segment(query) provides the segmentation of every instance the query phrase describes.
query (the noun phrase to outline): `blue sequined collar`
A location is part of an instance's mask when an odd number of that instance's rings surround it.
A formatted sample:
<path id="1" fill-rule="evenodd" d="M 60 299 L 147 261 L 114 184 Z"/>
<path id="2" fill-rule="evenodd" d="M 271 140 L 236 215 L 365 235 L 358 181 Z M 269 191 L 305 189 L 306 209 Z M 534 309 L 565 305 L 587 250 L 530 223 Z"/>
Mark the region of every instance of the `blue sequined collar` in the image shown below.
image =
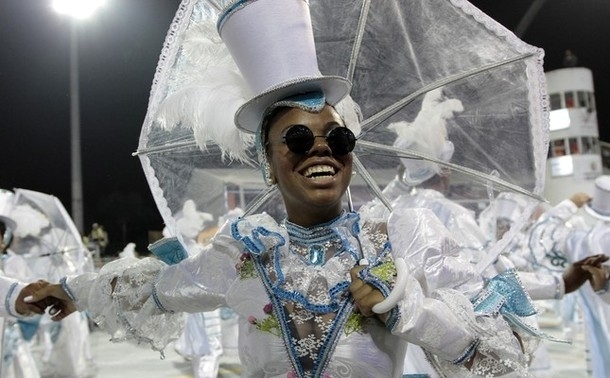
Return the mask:
<path id="1" fill-rule="evenodd" d="M 359 230 L 357 226 L 359 219 L 358 213 L 350 213 L 343 211 L 339 216 L 327 222 L 310 227 L 303 227 L 291 222 L 286 219 L 282 222 L 282 225 L 287 231 L 291 241 L 299 243 L 304 245 L 313 244 L 328 240 L 339 236 L 336 231 L 336 227 L 347 227 L 352 229 L 352 234 L 357 234 Z"/>

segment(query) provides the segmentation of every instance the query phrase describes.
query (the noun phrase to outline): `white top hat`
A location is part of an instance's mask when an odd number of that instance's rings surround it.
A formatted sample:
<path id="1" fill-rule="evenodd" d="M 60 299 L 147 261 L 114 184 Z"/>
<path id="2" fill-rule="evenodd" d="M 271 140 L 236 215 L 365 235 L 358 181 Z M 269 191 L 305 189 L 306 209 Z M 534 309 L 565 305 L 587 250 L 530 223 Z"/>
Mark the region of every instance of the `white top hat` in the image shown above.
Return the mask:
<path id="1" fill-rule="evenodd" d="M 591 201 L 585 205 L 585 210 L 594 217 L 606 221 L 610 221 L 610 176 L 604 175 L 597 178 L 595 182 L 594 192 Z"/>
<path id="2" fill-rule="evenodd" d="M 269 106 L 285 98 L 310 92 L 322 92 L 327 103 L 335 105 L 349 93 L 351 85 L 347 79 L 336 76 L 323 76 L 319 71 L 308 4 L 307 0 L 239 0 L 224 9 L 219 16 L 217 26 L 219 33 L 245 80 L 255 96 L 239 108 L 235 115 L 235 123 L 241 130 L 253 133 L 257 131 Z"/>

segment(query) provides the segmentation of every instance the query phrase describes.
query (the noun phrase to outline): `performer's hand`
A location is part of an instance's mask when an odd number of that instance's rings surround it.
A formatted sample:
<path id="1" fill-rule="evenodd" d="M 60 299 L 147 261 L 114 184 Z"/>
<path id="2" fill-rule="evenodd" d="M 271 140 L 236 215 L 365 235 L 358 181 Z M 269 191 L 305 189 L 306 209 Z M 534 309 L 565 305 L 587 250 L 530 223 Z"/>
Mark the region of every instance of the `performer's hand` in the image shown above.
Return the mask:
<path id="1" fill-rule="evenodd" d="M 36 302 L 32 303 L 24 301 L 24 298 L 30 296 L 37 291 L 49 285 L 49 283 L 42 280 L 36 281 L 38 282 L 31 283 L 24 287 L 18 295 L 15 306 L 16 311 L 18 314 L 27 316 L 35 314 L 42 314 L 48 306 L 52 305 L 52 302 L 47 300 L 47 301 Z"/>
<path id="2" fill-rule="evenodd" d="M 355 301 L 355 307 L 363 316 L 368 317 L 376 315 L 372 310 L 372 307 L 381 302 L 385 299 L 382 293 L 377 289 L 358 278 L 358 273 L 360 270 L 365 268 L 365 266 L 357 266 L 352 268 L 350 272 L 352 282 L 351 283 L 349 289 Z M 384 321 L 386 316 L 384 314 L 379 315 L 381 320 Z"/>
<path id="3" fill-rule="evenodd" d="M 591 284 L 594 285 L 593 280 L 593 274 L 600 274 L 591 268 L 601 268 L 602 263 L 608 260 L 608 257 L 603 254 L 599 254 L 590 256 L 575 262 L 566 269 L 563 274 L 563 278 L 565 286 L 565 294 L 575 291 L 587 281 L 591 281 Z M 598 280 L 599 276 L 594 279 Z"/>
<path id="4" fill-rule="evenodd" d="M 587 194 L 582 192 L 578 192 L 573 194 L 570 198 L 571 201 L 579 208 L 580 208 L 592 198 Z"/>
<path id="5" fill-rule="evenodd" d="M 58 321 L 63 319 L 72 313 L 76 311 L 76 307 L 70 298 L 60 284 L 50 284 L 38 290 L 24 300 L 27 303 L 35 303 L 39 302 L 46 303 L 51 303 L 49 311 L 52 320 Z"/>
<path id="6" fill-rule="evenodd" d="M 603 255 L 597 255 L 591 256 L 585 259 L 582 266 L 582 269 L 589 273 L 590 277 L 589 281 L 594 291 L 598 291 L 604 289 L 606 282 L 608 279 L 608 272 L 604 266 L 602 266 L 602 263 L 608 260 L 608 256 Z"/>

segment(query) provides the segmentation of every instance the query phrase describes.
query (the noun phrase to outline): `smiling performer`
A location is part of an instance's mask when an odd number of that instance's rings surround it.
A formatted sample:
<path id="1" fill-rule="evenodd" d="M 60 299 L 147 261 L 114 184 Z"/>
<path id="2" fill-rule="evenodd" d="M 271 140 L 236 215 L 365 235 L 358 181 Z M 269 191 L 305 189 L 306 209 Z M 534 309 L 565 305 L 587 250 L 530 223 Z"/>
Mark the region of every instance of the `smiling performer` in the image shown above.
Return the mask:
<path id="1" fill-rule="evenodd" d="M 170 267 L 155 259 L 119 260 L 106 265 L 99 273 L 70 277 L 35 294 L 34 301 L 49 295 L 62 299 L 64 305 L 51 309 L 59 320 L 75 310 L 87 310 L 99 324 L 116 338 L 151 342 L 152 348 L 160 350 L 179 333 L 181 312 L 200 312 L 228 306 L 240 315 L 239 348 L 244 377 L 401 377 L 407 343 L 415 343 L 427 351 L 441 373 L 451 376 L 526 374 L 526 350 L 531 349 L 528 336 L 517 337 L 499 312 L 504 307 L 485 308 L 489 298 L 481 296 L 476 312 L 471 302 L 456 290 L 447 289 L 451 280 L 467 281 L 475 276 L 471 266 L 460 258 L 460 248 L 430 211 L 404 208 L 386 222 L 363 222 L 357 213 L 344 210 L 342 202 L 352 176 L 353 150 L 359 130 L 355 107 L 347 96 L 351 85 L 345 78 L 321 75 L 317 66 L 308 2 L 301 0 L 235 1 L 220 14 L 216 28 L 254 96 L 236 111 L 234 122 L 226 107 L 219 110 L 229 115 L 227 123 L 205 121 L 219 106 L 206 105 L 201 97 L 189 104 L 189 70 L 171 74 L 185 85 L 185 90 L 165 99 L 155 117 L 170 127 L 200 120 L 206 140 L 216 140 L 215 127 L 229 132 L 254 134 L 265 181 L 279 188 L 287 217 L 279 223 L 266 213 L 249 215 L 224 225 L 203 251 Z M 195 25 L 183 36 L 178 29 L 172 29 L 172 38 L 184 38 L 184 45 L 201 40 L 201 34 L 209 31 L 209 25 Z M 199 46 L 209 54 L 214 53 L 214 46 Z M 443 275 L 426 273 L 442 266 Z M 221 96 L 226 88 L 219 86 L 214 95 Z M 253 143 L 246 136 L 237 143 Z M 506 288 L 515 282 L 506 276 Z M 525 296 L 519 304 L 530 304 Z M 509 294 L 504 301 L 513 305 Z M 203 70 L 203 63 L 193 64 Z M 190 113 L 201 112 L 201 118 Z"/>

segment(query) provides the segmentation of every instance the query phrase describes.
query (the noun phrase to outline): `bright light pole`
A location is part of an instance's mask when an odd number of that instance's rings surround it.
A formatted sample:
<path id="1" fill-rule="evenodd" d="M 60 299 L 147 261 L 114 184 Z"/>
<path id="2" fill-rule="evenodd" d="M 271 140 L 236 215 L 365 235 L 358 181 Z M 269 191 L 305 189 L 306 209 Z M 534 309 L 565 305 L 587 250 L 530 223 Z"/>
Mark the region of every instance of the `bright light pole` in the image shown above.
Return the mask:
<path id="1" fill-rule="evenodd" d="M 82 182 L 81 149 L 79 88 L 77 28 L 77 21 L 88 18 L 101 6 L 106 2 L 103 0 L 54 0 L 52 5 L 54 10 L 61 14 L 65 14 L 71 16 L 70 33 L 70 113 L 71 135 L 71 178 L 72 218 L 79 232 L 84 233 L 83 197 Z"/>

